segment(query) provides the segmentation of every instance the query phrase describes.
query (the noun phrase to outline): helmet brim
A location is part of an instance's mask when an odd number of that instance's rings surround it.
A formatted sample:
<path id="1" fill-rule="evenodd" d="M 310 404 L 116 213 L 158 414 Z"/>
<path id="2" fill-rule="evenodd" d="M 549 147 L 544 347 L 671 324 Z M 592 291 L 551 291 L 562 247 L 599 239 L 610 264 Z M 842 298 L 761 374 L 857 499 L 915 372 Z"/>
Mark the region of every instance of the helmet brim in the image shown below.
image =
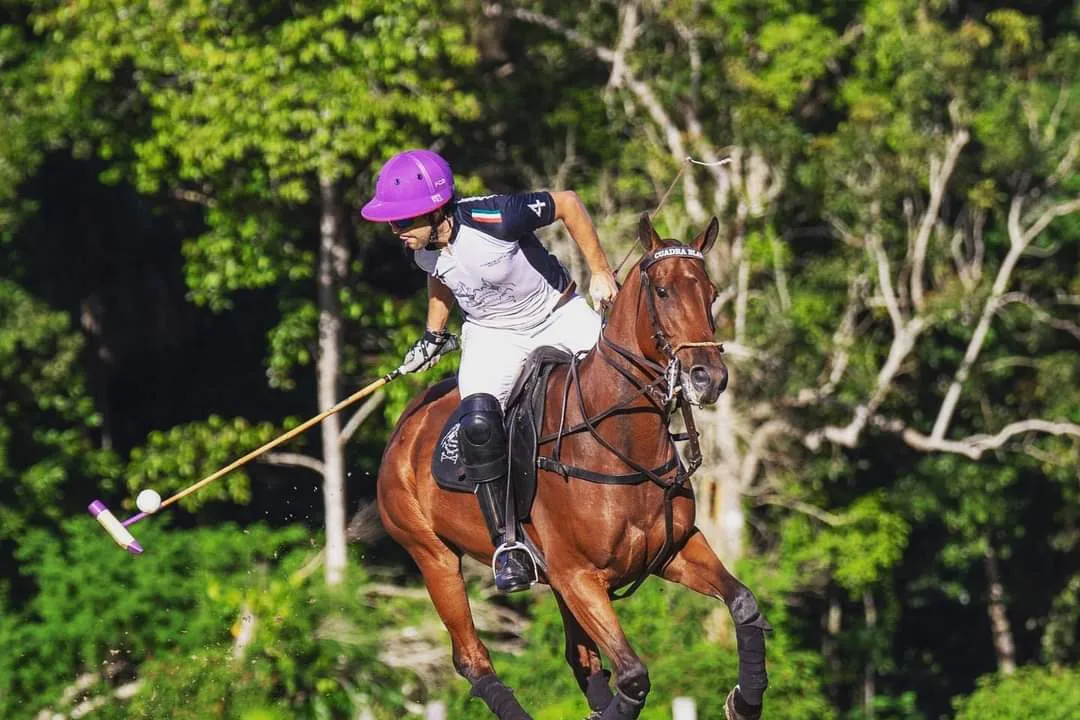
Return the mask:
<path id="1" fill-rule="evenodd" d="M 391 202 L 374 199 L 363 206 L 361 210 L 361 216 L 368 221 L 377 222 L 390 222 L 418 217 L 432 212 L 445 205 L 447 202 L 435 203 L 429 200 L 425 202 L 416 200 Z"/>

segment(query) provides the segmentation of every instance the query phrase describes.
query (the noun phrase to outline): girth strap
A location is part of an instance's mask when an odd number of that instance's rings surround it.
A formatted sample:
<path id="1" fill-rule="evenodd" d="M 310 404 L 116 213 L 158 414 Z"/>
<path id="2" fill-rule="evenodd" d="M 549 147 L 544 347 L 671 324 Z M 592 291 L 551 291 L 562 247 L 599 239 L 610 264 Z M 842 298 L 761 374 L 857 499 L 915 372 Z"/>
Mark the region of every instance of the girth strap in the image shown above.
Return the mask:
<path id="1" fill-rule="evenodd" d="M 618 485 L 636 485 L 650 479 L 650 475 L 643 473 L 633 473 L 621 475 L 611 475 L 598 473 L 582 468 L 562 463 L 547 457 L 538 457 L 537 464 L 540 468 L 557 473 L 565 477 L 575 477 L 599 484 Z M 652 476 L 662 476 L 675 469 L 680 465 L 678 456 L 676 455 L 663 465 L 651 471 Z"/>

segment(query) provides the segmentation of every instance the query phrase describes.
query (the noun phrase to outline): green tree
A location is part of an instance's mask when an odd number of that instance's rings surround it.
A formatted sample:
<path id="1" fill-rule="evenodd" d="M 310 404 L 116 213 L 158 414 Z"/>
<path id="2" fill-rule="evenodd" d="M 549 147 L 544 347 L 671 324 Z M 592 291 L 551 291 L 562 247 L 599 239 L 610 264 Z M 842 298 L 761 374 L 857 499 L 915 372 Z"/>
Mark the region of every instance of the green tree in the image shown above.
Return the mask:
<path id="1" fill-rule="evenodd" d="M 10 279 L 0 278 L 0 541 L 6 566 L 13 544 L 31 528 L 52 527 L 72 513 L 83 511 L 92 498 L 86 488 L 89 480 L 107 490 L 116 482 L 119 464 L 114 454 L 97 449 L 96 437 L 100 418 L 87 391 L 80 365 L 82 339 L 65 313 L 52 309 Z"/>
<path id="2" fill-rule="evenodd" d="M 372 166 L 396 149 L 451 130 L 453 119 L 476 113 L 476 101 L 456 89 L 452 72 L 467 67 L 474 56 L 450 7 L 425 0 L 405 2 L 340 2 L 317 8 L 262 3 L 209 6 L 174 3 L 164 13 L 157 3 L 127 3 L 124 23 L 116 23 L 114 3 L 93 1 L 42 12 L 34 17 L 35 30 L 50 40 L 43 54 L 50 89 L 70 107 L 89 113 L 73 121 L 72 132 L 114 164 L 110 177 L 132 181 L 143 191 L 169 193 L 206 204 L 208 231 L 185 246 L 186 276 L 194 300 L 227 310 L 231 293 L 273 287 L 283 318 L 271 335 L 271 381 L 288 388 L 294 367 L 315 363 L 317 410 L 324 411 L 341 399 L 345 377 L 360 368 L 343 354 L 347 320 L 363 316 L 380 303 L 368 284 L 354 284 L 352 275 L 364 261 L 351 262 L 347 188 L 358 179 L 368 186 Z M 345 562 L 345 444 L 357 426 L 333 414 L 322 423 L 321 458 L 283 452 L 270 460 L 310 468 L 322 475 L 325 503 L 328 583 L 339 583 Z M 141 128 L 123 135 L 107 122 L 99 129 L 93 99 L 117 94 L 140 108 Z M 361 421 L 373 408 L 369 405 L 353 416 Z M 363 344 L 378 344 L 366 335 Z"/>
<path id="3" fill-rule="evenodd" d="M 951 454 L 976 460 L 1033 433 L 1080 437 L 1075 393 L 1051 397 L 1037 390 L 1012 400 L 1017 382 L 1037 388 L 1042 378 L 1070 376 L 1076 372 L 1075 358 L 1060 356 L 1061 325 L 1040 308 L 1062 291 L 1064 278 L 1051 265 L 1076 268 L 1074 223 L 1060 221 L 1080 210 L 1076 184 L 1068 182 L 1075 159 L 1077 110 L 1064 99 L 1075 79 L 1064 68 L 1077 60 L 1075 39 L 1067 36 L 1044 42 L 1038 21 L 1012 11 L 997 11 L 955 24 L 903 3 L 867 6 L 863 41 L 852 61 L 859 72 L 840 86 L 849 114 L 836 133 L 819 141 L 820 171 L 830 219 L 848 241 L 866 252 L 865 272 L 877 282 L 873 297 L 890 321 L 866 347 L 889 353 L 869 362 L 865 376 L 853 375 L 870 402 L 849 411 L 850 422 L 827 427 L 815 437 L 854 447 L 864 427 L 895 433 L 915 452 Z M 985 568 L 987 604 L 999 667 L 1009 673 L 1015 667 L 1015 643 L 1007 616 L 1000 561 L 1012 527 L 1022 527 L 1009 494 L 1025 461 L 1016 459 L 998 470 L 941 456 L 919 467 L 951 501 L 941 506 L 942 518 L 952 532 L 951 559 L 976 557 Z M 1033 373 L 1011 366 L 1010 359 L 1039 347 Z M 1037 444 L 1073 453 L 1051 438 Z M 1020 319 L 1012 305 L 1028 306 Z M 944 394 L 928 389 L 943 381 Z M 908 486 L 907 497 L 921 496 Z"/>
<path id="4" fill-rule="evenodd" d="M 1012 10 L 990 12 L 903 1 L 824 6 L 716 2 L 591 4 L 585 11 L 542 2 L 494 6 L 494 13 L 546 31 L 604 70 L 612 124 L 628 127 L 620 169 L 649 175 L 652 187 L 625 183 L 608 194 L 612 212 L 652 205 L 680 169 L 679 183 L 660 215 L 672 236 L 685 235 L 715 212 L 726 226 L 710 270 L 721 290 L 717 324 L 729 350 L 732 381 L 713 414 L 701 413 L 712 463 L 701 470 L 699 522 L 726 561 L 741 554 L 748 498 L 767 519 L 766 540 L 790 511 L 805 515 L 814 531 L 802 535 L 806 553 L 823 572 L 810 574 L 807 592 L 824 598 L 823 626 L 848 602 L 860 607 L 859 619 L 879 650 L 891 630 L 879 624 L 878 601 L 894 602 L 887 569 L 904 557 L 906 527 L 921 520 L 915 499 L 925 495 L 904 484 L 881 496 L 899 456 L 914 466 L 922 454 L 986 461 L 992 453 L 1016 452 L 1024 439 L 1054 465 L 1074 457 L 1077 394 L 1015 396 L 1020 348 L 1040 338 L 1039 373 L 1067 388 L 1076 354 L 1067 333 L 1077 325 L 1050 311 L 1075 283 L 1076 143 L 1075 32 Z M 949 492 L 950 471 L 934 474 L 934 491 L 976 510 L 983 530 L 970 547 L 988 548 L 986 597 L 991 617 L 1003 617 L 1005 593 L 991 560 L 1002 555 L 987 543 L 1020 521 L 1016 515 L 986 515 L 986 509 L 1004 504 L 1016 473 L 1008 466 L 974 493 Z M 863 671 L 862 705 L 874 708 L 874 664 Z M 845 567 L 846 547 L 859 547 L 868 562 Z M 817 583 L 838 572 L 840 598 Z M 846 582 L 847 572 L 869 570 L 868 581 Z M 882 519 L 857 511 L 881 506 Z M 688 154 L 710 165 L 687 165 Z"/>
<path id="5" fill-rule="evenodd" d="M 1080 673 L 1074 668 L 1055 670 L 1036 667 L 1025 667 L 1012 676 L 987 676 L 980 679 L 978 689 L 969 696 L 957 698 L 954 702 L 957 720 L 972 720 L 991 717 L 1009 720 L 1037 716 L 1054 720 L 1072 718 L 1080 711 L 1080 694 L 1077 690 L 1080 685 Z"/>
<path id="6" fill-rule="evenodd" d="M 30 531 L 19 549 L 20 570 L 40 588 L 30 604 L 0 621 L 0 639 L 7 650 L 0 662 L 0 710 L 6 718 L 34 718 L 42 708 L 72 712 L 92 708 L 103 717 L 249 717 L 266 712 L 272 717 L 321 717 L 375 710 L 381 720 L 401 716 L 411 673 L 394 669 L 383 661 L 386 627 L 430 611 L 413 599 L 355 602 L 371 581 L 364 568 L 354 565 L 347 585 L 334 589 L 307 582 L 312 555 L 307 529 L 298 525 L 280 529 L 224 523 L 215 528 L 186 531 L 167 526 L 167 519 L 138 527 L 146 552 L 140 557 L 119 553 L 94 520 L 84 517 L 63 523 L 59 532 Z"/>

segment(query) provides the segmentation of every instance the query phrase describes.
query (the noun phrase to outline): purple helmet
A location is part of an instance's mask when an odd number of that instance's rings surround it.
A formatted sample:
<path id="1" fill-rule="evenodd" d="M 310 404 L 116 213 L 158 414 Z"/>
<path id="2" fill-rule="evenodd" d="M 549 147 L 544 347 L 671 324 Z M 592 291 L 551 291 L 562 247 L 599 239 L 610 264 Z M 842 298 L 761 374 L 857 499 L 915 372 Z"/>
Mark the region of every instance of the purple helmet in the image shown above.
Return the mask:
<path id="1" fill-rule="evenodd" d="M 427 214 L 448 203 L 453 198 L 454 186 L 453 173 L 448 163 L 438 154 L 428 150 L 418 149 L 401 152 L 387 161 L 378 174 L 374 198 L 364 205 L 361 212 L 362 217 L 370 221 L 379 222 L 401 220 Z"/>

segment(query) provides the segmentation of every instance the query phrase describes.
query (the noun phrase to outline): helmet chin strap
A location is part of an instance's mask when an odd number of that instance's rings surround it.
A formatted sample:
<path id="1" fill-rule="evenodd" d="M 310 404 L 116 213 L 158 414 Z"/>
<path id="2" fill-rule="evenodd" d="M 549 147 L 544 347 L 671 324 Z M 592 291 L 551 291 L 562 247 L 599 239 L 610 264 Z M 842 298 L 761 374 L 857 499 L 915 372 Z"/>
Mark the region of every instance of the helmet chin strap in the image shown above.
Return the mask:
<path id="1" fill-rule="evenodd" d="M 425 249 L 434 251 L 439 248 L 434 244 L 438 238 L 439 230 L 444 222 L 446 222 L 451 216 L 444 208 L 440 208 L 437 212 L 439 217 L 435 219 L 436 212 L 431 213 L 433 220 L 430 228 L 428 240 L 425 245 Z"/>

